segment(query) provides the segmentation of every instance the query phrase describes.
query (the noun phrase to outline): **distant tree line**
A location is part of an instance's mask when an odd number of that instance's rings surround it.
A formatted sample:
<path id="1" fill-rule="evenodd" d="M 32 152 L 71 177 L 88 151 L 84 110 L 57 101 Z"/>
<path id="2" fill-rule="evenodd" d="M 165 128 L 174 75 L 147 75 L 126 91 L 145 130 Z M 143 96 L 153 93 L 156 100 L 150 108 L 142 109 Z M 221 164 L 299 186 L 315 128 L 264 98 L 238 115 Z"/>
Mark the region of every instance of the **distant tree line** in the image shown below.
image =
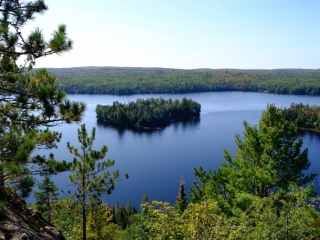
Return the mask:
<path id="1" fill-rule="evenodd" d="M 87 67 L 85 68 L 49 69 L 52 73 L 57 75 L 61 83 L 60 89 L 68 93 L 93 94 L 108 94 L 123 95 L 153 93 L 184 93 L 199 92 L 222 91 L 239 91 L 266 92 L 282 94 L 313 95 L 320 95 L 320 70 L 314 70 L 290 69 L 266 70 L 244 70 L 224 69 L 218 70 L 206 69 L 188 70 L 153 68 L 132 68 L 98 67 Z"/>
<path id="2" fill-rule="evenodd" d="M 292 103 L 290 107 L 291 108 L 284 108 L 284 115 L 285 119 L 294 123 L 295 123 L 298 128 L 305 128 L 313 130 L 320 131 L 320 107 L 318 106 L 312 105 L 314 106 L 305 105 L 301 103 L 300 104 L 296 104 Z"/>
<path id="3" fill-rule="evenodd" d="M 150 98 L 145 100 L 143 99 L 137 99 L 136 102 L 130 102 L 127 104 L 123 104 L 116 101 L 111 105 L 97 105 L 96 109 L 96 113 L 97 119 L 101 121 L 110 122 L 118 125 L 122 125 L 138 127 L 158 127 L 166 125 L 170 123 L 170 122 L 179 118 L 182 118 L 194 116 L 199 116 L 201 111 L 201 105 L 191 99 L 182 98 L 182 101 L 169 99 L 170 100 L 165 100 L 161 98 Z"/>

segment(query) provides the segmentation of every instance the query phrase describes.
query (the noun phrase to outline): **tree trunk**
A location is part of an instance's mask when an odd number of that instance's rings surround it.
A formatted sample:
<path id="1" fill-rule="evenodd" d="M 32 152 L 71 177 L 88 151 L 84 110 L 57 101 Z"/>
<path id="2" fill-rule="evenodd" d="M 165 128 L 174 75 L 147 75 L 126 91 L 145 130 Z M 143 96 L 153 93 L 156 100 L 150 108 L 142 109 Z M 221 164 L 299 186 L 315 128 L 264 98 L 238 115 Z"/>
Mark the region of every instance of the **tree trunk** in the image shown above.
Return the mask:
<path id="1" fill-rule="evenodd" d="M 85 176 L 84 169 L 82 169 L 82 192 L 83 190 L 82 195 L 82 218 L 83 222 L 82 227 L 83 236 L 83 240 L 86 240 L 86 195 L 84 190 L 85 182 Z"/>

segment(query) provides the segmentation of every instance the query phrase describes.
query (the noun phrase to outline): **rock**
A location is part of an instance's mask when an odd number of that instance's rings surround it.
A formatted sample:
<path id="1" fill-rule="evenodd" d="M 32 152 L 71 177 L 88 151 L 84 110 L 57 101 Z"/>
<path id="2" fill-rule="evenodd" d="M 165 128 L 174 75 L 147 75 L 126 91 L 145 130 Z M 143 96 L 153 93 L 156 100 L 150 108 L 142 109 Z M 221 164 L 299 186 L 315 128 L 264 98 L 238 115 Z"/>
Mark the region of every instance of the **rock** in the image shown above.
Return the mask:
<path id="1" fill-rule="evenodd" d="M 39 212 L 33 209 L 29 209 L 24 201 L 11 191 L 10 193 L 6 193 L 6 201 L 3 209 L 4 213 L 4 217 L 0 219 L 0 240 L 10 239 L 19 240 L 40 240 L 44 239 L 49 240 L 65 240 L 65 239 L 60 230 L 56 228 L 47 222 L 42 216 Z"/>

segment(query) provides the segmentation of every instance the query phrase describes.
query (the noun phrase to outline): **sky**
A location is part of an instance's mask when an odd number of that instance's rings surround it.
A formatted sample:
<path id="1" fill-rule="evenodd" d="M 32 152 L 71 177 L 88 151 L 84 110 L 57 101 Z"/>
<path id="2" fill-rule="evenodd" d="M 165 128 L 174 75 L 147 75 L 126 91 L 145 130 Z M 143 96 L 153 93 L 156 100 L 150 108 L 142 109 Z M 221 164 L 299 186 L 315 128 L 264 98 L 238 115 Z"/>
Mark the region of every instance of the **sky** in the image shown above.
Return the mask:
<path id="1" fill-rule="evenodd" d="M 60 23 L 66 24 L 69 37 L 75 42 L 73 50 L 60 56 L 50 56 L 37 60 L 36 67 L 64 67 L 102 66 L 137 67 L 153 67 L 187 69 L 209 68 L 214 69 L 226 68 L 249 69 L 305 68 L 310 69 L 320 69 L 320 0 L 314 0 L 89 0 L 46 0 L 49 10 L 42 15 L 37 15 L 35 20 L 24 27 L 23 31 L 26 35 L 36 27 L 41 28 L 47 40 Z"/>

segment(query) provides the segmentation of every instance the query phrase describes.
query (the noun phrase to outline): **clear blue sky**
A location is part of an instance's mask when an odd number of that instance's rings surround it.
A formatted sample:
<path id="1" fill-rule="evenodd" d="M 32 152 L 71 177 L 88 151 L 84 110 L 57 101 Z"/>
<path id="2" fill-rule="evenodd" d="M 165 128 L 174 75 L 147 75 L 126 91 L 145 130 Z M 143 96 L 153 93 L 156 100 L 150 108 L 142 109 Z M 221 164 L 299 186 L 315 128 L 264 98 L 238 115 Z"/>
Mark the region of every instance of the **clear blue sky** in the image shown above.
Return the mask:
<path id="1" fill-rule="evenodd" d="M 43 15 L 38 15 L 34 22 L 25 27 L 25 32 L 37 26 L 41 28 L 48 38 L 60 23 L 66 23 L 70 38 L 74 40 L 74 50 L 61 56 L 51 56 L 37 61 L 36 67 L 58 67 L 103 66 L 155 67 L 190 69 L 203 68 L 271 69 L 278 68 L 308 68 L 315 69 L 320 68 L 320 0 L 146 0 L 45 0 L 50 9 Z"/>

